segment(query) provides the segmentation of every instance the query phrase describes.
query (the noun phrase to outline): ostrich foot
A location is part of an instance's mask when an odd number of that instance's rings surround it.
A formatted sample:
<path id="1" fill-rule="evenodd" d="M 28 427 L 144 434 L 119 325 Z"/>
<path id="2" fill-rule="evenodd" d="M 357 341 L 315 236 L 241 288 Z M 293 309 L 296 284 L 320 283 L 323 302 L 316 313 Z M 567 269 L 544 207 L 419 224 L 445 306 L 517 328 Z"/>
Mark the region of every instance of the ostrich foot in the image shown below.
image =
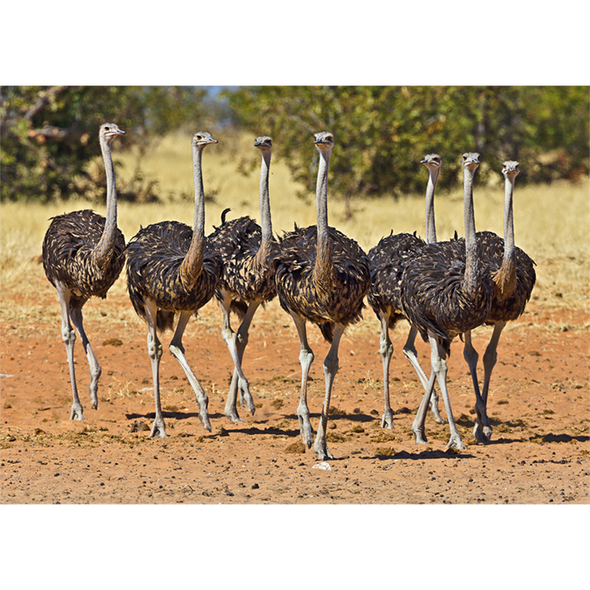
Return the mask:
<path id="1" fill-rule="evenodd" d="M 224 411 L 225 416 L 232 422 L 235 423 L 242 423 L 245 421 L 238 416 L 237 408 L 234 406 L 227 407 L 227 405 Z"/>
<path id="2" fill-rule="evenodd" d="M 239 381 L 239 396 L 240 404 L 244 407 L 249 411 L 252 416 L 255 412 L 255 407 L 253 399 L 249 390 L 249 386 L 248 382 L 244 379 Z"/>
<path id="3" fill-rule="evenodd" d="M 384 411 L 383 417 L 382 415 L 381 427 L 384 428 L 389 429 L 393 429 L 393 412 L 390 407 Z"/>
<path id="4" fill-rule="evenodd" d="M 167 433 L 166 435 L 164 420 L 160 418 L 161 419 L 155 419 L 149 436 L 151 438 L 163 438 L 167 437 Z"/>
<path id="5" fill-rule="evenodd" d="M 328 449 L 326 441 L 323 437 L 320 441 L 320 437 L 318 436 L 315 441 L 313 449 L 316 454 L 318 461 L 324 461 L 330 459 L 335 459 Z"/>
<path id="6" fill-rule="evenodd" d="M 92 381 L 89 387 L 89 391 L 91 403 L 93 409 L 98 409 L 98 394 L 97 396 L 98 388 L 98 377 L 92 379 Z"/>
<path id="7" fill-rule="evenodd" d="M 200 418 L 204 428 L 208 431 L 211 432 L 211 426 L 208 414 L 206 411 L 204 414 L 200 412 L 199 415 Z"/>
<path id="8" fill-rule="evenodd" d="M 449 449 L 464 450 L 466 447 L 458 433 L 454 434 L 451 434 L 449 441 L 446 446 L 446 449 Z"/>
<path id="9" fill-rule="evenodd" d="M 79 404 L 73 404 L 71 410 L 70 420 L 75 420 L 79 421 L 84 420 L 83 412 L 82 410 L 82 406 Z"/>
<path id="10" fill-rule="evenodd" d="M 473 435 L 475 439 L 478 443 L 485 443 L 489 442 L 490 438 L 491 438 L 492 430 L 490 426 L 482 426 L 480 422 L 476 422 L 473 431 Z"/>
<path id="11" fill-rule="evenodd" d="M 298 407 L 297 413 L 299 421 L 300 432 L 303 443 L 309 448 L 311 448 L 313 439 L 313 431 L 311 425 L 310 419 L 309 410 L 305 409 L 299 409 Z"/>
<path id="12" fill-rule="evenodd" d="M 426 437 L 424 427 L 419 424 L 414 423 L 412 426 L 412 430 L 414 434 L 415 444 L 422 444 L 429 445 L 428 441 Z"/>
<path id="13" fill-rule="evenodd" d="M 442 416 L 438 407 L 438 399 L 430 401 L 430 410 L 433 420 L 438 423 L 442 425 L 446 424 L 445 423 L 445 421 Z"/>

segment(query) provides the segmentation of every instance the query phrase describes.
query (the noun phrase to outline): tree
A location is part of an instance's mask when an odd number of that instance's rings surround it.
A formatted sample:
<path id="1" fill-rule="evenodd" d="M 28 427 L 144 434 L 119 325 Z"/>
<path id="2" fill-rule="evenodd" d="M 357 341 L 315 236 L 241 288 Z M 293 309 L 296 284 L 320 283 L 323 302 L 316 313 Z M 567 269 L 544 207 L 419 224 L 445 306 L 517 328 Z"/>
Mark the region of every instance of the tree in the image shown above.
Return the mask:
<path id="1" fill-rule="evenodd" d="M 461 171 L 460 156 L 465 151 L 481 152 L 483 162 L 479 174 L 482 180 L 500 172 L 503 160 L 521 158 L 522 182 L 579 177 L 588 173 L 589 118 L 588 88 L 582 87 L 362 87 L 245 87 L 225 92 L 237 124 L 257 134 L 265 133 L 274 137 L 276 153 L 285 159 L 294 177 L 310 191 L 313 187 L 317 157 L 311 139 L 314 132 L 328 130 L 334 132 L 336 144 L 332 154 L 330 169 L 333 191 L 342 194 L 349 204 L 351 196 L 377 195 L 422 192 L 424 185 L 424 175 L 418 163 L 426 153 L 437 152 L 443 157 L 444 167 L 438 184 L 442 189 L 456 186 Z M 549 150 L 557 150 L 561 168 L 549 168 L 542 160 Z"/>
<path id="2" fill-rule="evenodd" d="M 79 87 L 57 86 L 53 87 L 3 87 L 0 96 L 1 120 L 0 124 L 2 165 L 1 172 L 1 199 L 15 200 L 24 198 L 44 201 L 56 198 L 68 198 L 82 195 L 91 197 L 104 191 L 105 176 L 95 177 L 88 172 L 88 163 L 101 153 L 98 141 L 98 128 L 104 121 L 113 121 L 129 133 L 120 149 L 128 149 L 134 145 L 145 146 L 149 139 L 177 129 L 195 116 L 202 117 L 205 111 L 204 98 L 207 90 L 188 87 Z"/>

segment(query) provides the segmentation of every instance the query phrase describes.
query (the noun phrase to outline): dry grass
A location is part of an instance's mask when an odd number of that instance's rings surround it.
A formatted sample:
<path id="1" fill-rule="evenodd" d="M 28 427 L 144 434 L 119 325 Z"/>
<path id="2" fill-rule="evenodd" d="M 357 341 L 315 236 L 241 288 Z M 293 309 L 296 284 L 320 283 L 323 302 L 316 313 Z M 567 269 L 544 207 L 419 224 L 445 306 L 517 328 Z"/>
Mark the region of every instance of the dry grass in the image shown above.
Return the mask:
<path id="1" fill-rule="evenodd" d="M 541 187 L 519 187 L 517 179 L 515 198 L 515 225 L 516 241 L 537 263 L 538 280 L 532 300 L 543 308 L 589 311 L 590 257 L 590 183 L 588 179 L 576 185 L 562 183 Z M 43 205 L 4 203 L 0 204 L 0 286 L 3 303 L 0 307 L 0 320 L 15 321 L 33 317 L 37 323 L 42 315 L 53 324 L 59 316 L 59 307 L 39 307 L 39 301 L 55 300 L 54 291 L 45 279 L 40 259 L 42 241 L 50 217 L 72 210 L 90 207 L 105 215 L 105 204 L 97 206 L 87 202 L 62 202 Z M 174 219 L 193 225 L 193 194 L 190 137 L 171 136 L 160 143 L 142 162 L 142 169 L 148 179 L 157 180 L 162 193 L 172 196 L 166 204 L 119 204 L 119 225 L 128 240 L 143 226 L 166 219 Z M 230 216 L 250 215 L 258 220 L 258 167 L 249 176 L 237 172 L 238 161 L 242 154 L 260 158 L 253 145 L 253 138 L 242 137 L 227 149 L 220 149 L 225 138 L 219 136 L 220 144 L 208 148 L 203 157 L 205 192 L 214 197 L 206 204 L 207 232 L 219 223 L 222 209 L 231 206 Z M 424 204 L 422 195 L 407 195 L 397 200 L 386 198 L 353 202 L 354 218 L 345 220 L 344 202 L 333 197 L 330 203 L 330 223 L 358 241 L 365 250 L 370 249 L 385 234 L 416 230 L 424 236 Z M 295 197 L 298 187 L 292 180 L 285 163 L 280 160 L 280 146 L 276 146 L 271 170 L 270 189 L 274 232 L 279 233 L 293 228 L 293 223 L 303 226 L 315 223 L 315 206 L 312 193 L 306 201 Z M 503 231 L 503 186 L 500 182 L 495 186 L 475 187 L 476 226 L 478 230 L 491 230 L 501 235 Z M 439 239 L 449 239 L 455 230 L 463 234 L 462 188 L 437 195 L 436 220 Z M 137 163 L 133 154 L 117 155 L 123 165 L 116 170 L 122 181 L 130 178 Z M 123 275 L 110 292 L 109 298 L 126 298 L 126 287 Z M 109 314 L 109 302 L 101 302 L 89 307 L 87 314 Z M 374 320 L 368 312 L 365 322 L 350 328 L 354 330 L 374 330 Z M 134 317 L 130 308 L 111 320 L 129 322 Z M 216 327 L 217 319 L 204 314 L 201 321 Z M 275 318 L 269 319 L 268 329 L 274 329 Z"/>

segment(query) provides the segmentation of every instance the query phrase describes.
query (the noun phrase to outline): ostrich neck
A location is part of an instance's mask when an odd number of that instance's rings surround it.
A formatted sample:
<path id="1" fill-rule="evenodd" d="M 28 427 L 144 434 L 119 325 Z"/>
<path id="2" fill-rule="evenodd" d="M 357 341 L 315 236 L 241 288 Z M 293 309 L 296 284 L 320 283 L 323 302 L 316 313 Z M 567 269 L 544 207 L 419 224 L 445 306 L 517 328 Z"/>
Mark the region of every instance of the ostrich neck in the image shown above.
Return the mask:
<path id="1" fill-rule="evenodd" d="M 464 222 L 465 236 L 466 258 L 466 266 L 464 278 L 467 292 L 473 295 L 476 293 L 479 281 L 479 270 L 480 262 L 477 252 L 477 248 L 472 188 L 473 182 L 474 172 L 468 168 L 465 168 L 464 177 Z"/>
<path id="2" fill-rule="evenodd" d="M 195 199 L 195 204 L 193 234 L 189 248 L 180 268 L 181 279 L 184 285 L 188 288 L 192 288 L 199 277 L 201 273 L 203 263 L 205 239 L 204 234 L 204 220 L 205 214 L 204 199 L 205 201 L 202 174 L 202 168 L 201 166 L 203 146 L 197 146 L 193 145 L 193 168 Z"/>
<path id="3" fill-rule="evenodd" d="M 429 169 L 429 179 L 427 187 L 425 208 L 426 212 L 425 220 L 427 243 L 431 244 L 437 241 L 435 221 L 434 204 L 434 197 L 435 189 L 438 177 L 438 171 L 434 172 Z"/>
<path id="4" fill-rule="evenodd" d="M 261 225 L 262 235 L 261 244 L 259 250 L 262 261 L 266 261 L 268 257 L 270 245 L 273 240 L 270 208 L 269 195 L 269 172 L 271 156 L 270 152 L 262 152 L 262 159 L 260 177 L 260 203 Z"/>
<path id="5" fill-rule="evenodd" d="M 314 273 L 317 280 L 324 281 L 329 281 L 332 275 L 331 252 L 328 229 L 327 192 L 328 170 L 330 155 L 329 151 L 325 153 L 320 150 L 320 158 L 316 191 L 317 229 L 317 247 L 315 267 Z"/>
<path id="6" fill-rule="evenodd" d="M 100 140 L 101 149 L 105 167 L 107 187 L 106 206 L 106 221 L 103 233 L 94 251 L 94 256 L 96 263 L 100 266 L 105 265 L 110 259 L 113 251 L 116 238 L 117 220 L 116 181 L 115 180 L 114 167 L 112 159 L 110 146 L 106 139 L 102 138 Z"/>
<path id="7" fill-rule="evenodd" d="M 516 275 L 515 252 L 514 235 L 513 212 L 513 196 L 514 180 L 507 177 L 505 185 L 504 224 L 504 253 L 502 265 L 497 274 L 495 280 L 497 287 L 504 296 L 510 296 L 516 286 Z"/>

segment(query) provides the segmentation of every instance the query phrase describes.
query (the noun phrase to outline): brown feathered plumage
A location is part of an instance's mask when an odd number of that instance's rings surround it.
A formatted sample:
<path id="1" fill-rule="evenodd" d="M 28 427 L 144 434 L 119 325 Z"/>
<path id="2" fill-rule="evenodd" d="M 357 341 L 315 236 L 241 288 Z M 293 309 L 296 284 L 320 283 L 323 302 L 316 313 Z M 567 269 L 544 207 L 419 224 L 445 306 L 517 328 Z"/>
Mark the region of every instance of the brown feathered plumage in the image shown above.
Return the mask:
<path id="1" fill-rule="evenodd" d="M 493 294 L 493 284 L 486 265 L 481 263 L 477 276 L 477 282 L 471 290 L 465 281 L 466 262 L 464 239 L 425 245 L 421 252 L 413 258 L 403 274 L 401 289 L 402 293 L 402 311 L 416 327 L 424 340 L 428 341 L 427 334 L 429 330 L 439 337 L 446 353 L 450 355 L 450 344 L 456 336 L 483 324 L 490 312 Z M 482 252 L 478 247 L 478 258 Z"/>
<path id="2" fill-rule="evenodd" d="M 101 262 L 96 260 L 94 251 L 103 234 L 106 221 L 104 217 L 90 210 L 80 210 L 53 217 L 43 241 L 43 266 L 48 280 L 55 286 L 58 280 L 72 292 L 71 304 L 75 307 L 81 307 L 91 296 L 105 298 L 108 291 L 120 274 L 125 262 L 125 240 L 121 231 L 117 228 L 111 257 Z"/>
<path id="3" fill-rule="evenodd" d="M 500 321 L 505 322 L 515 320 L 522 315 L 529 300 L 536 281 L 535 263 L 520 247 L 515 247 L 514 277 L 508 277 L 503 266 L 504 256 L 504 239 L 492 232 L 485 231 L 477 233 L 477 239 L 482 258 L 487 264 L 494 283 L 494 295 L 490 312 L 485 323 L 490 324 Z"/>
<path id="4" fill-rule="evenodd" d="M 225 289 L 231 293 L 232 305 L 238 313 L 245 313 L 248 303 L 260 299 L 264 304 L 276 297 L 276 289 L 272 268 L 268 261 L 273 252 L 276 242 L 271 242 L 266 252 L 261 250 L 262 233 L 259 225 L 247 215 L 233 220 L 225 221 L 208 236 L 212 246 L 220 255 L 223 265 L 222 273 L 216 294 L 218 299 L 222 300 L 221 289 Z"/>
<path id="5" fill-rule="evenodd" d="M 368 254 L 370 261 L 371 284 L 367 299 L 372 309 L 379 319 L 381 313 L 389 316 L 389 328 L 393 328 L 398 321 L 405 317 L 401 305 L 401 281 L 404 270 L 410 260 L 420 252 L 425 245 L 425 241 L 413 234 L 401 233 L 382 238 L 377 245 L 370 250 Z"/>
<path id="6" fill-rule="evenodd" d="M 333 327 L 335 322 L 347 325 L 358 322 L 362 318 L 363 300 L 370 286 L 370 266 L 368 257 L 358 244 L 333 227 L 328 228 L 331 250 L 333 275 L 328 275 L 328 284 L 317 280 L 314 271 L 316 263 L 317 244 L 317 229 L 315 225 L 304 228 L 297 228 L 283 236 L 273 258 L 276 285 L 280 303 L 287 313 L 291 309 L 319 327 L 324 337 L 328 342 L 332 341 Z"/>
<path id="7" fill-rule="evenodd" d="M 202 269 L 196 281 L 188 284 L 183 279 L 180 269 L 191 243 L 193 231 L 188 225 L 175 221 L 165 221 L 144 227 L 131 239 L 127 247 L 127 275 L 129 295 L 136 313 L 145 320 L 145 308 L 144 303 L 146 298 L 155 301 L 158 307 L 157 318 L 157 327 L 159 331 L 173 329 L 175 314 L 182 311 L 194 311 L 195 315 L 212 298 L 221 275 L 222 264 L 219 254 L 211 248 L 206 237 Z"/>

